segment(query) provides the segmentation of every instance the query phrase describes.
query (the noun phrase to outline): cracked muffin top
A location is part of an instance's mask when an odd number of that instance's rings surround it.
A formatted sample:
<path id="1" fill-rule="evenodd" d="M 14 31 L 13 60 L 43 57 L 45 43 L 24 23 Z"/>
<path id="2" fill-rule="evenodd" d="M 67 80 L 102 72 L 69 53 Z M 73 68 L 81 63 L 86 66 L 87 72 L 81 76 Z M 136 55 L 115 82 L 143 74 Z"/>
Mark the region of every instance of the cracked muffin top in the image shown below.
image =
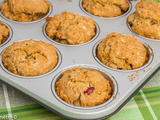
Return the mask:
<path id="1" fill-rule="evenodd" d="M 127 1 L 125 0 L 83 0 L 82 5 L 82 6 L 85 10 L 91 14 L 96 15 L 94 16 L 105 17 L 115 17 L 119 16 L 123 14 L 129 9 L 129 5 Z"/>
<path id="2" fill-rule="evenodd" d="M 92 70 L 86 70 L 85 68 L 81 69 L 79 67 L 75 67 L 73 68 L 68 70 L 61 74 L 61 78 L 56 83 L 55 89 L 57 94 L 61 99 L 70 104 L 75 106 L 84 107 L 91 107 L 96 106 L 102 104 L 108 100 L 111 96 L 111 89 L 109 81 L 99 72 L 95 70 L 91 71 Z"/>
<path id="3" fill-rule="evenodd" d="M 160 39 L 160 11 L 159 13 L 160 9 L 160 3 L 156 1 L 147 1 L 141 0 L 141 1 L 137 3 L 136 7 L 136 11 L 133 15 L 132 13 L 128 18 L 128 21 L 132 30 L 138 34 L 142 36 L 147 37 L 153 39 Z"/>
<path id="4" fill-rule="evenodd" d="M 70 13 L 66 11 L 65 11 L 60 14 L 53 16 L 53 18 L 49 18 L 49 21 L 46 27 L 46 33 L 49 37 L 57 42 L 59 42 L 65 44 L 71 44 L 71 45 L 84 43 L 89 41 L 90 40 L 94 37 L 96 32 L 95 23 L 91 18 L 87 18 L 79 15 L 78 14 Z"/>
<path id="5" fill-rule="evenodd" d="M 0 45 L 4 43 L 8 38 L 10 34 L 10 30 L 9 30 L 8 26 L 1 21 L 0 22 Z"/>
<path id="6" fill-rule="evenodd" d="M 101 43 L 100 42 L 97 48 L 97 56 L 100 61 L 104 64 L 110 67 L 117 69 L 123 70 L 127 70 L 136 69 L 144 65 L 148 62 L 148 52 L 146 48 L 144 47 L 142 43 L 137 40 L 134 36 L 125 35 L 113 33 L 112 33 L 108 35 L 107 36 Z"/>
<path id="7" fill-rule="evenodd" d="M 56 65 L 58 60 L 58 56 L 54 46 L 52 44 L 48 44 L 42 41 L 37 41 L 30 39 L 32 40 L 27 40 L 20 42 L 15 42 L 6 48 L 2 55 L 1 54 L 3 64 L 6 69 L 13 73 L 17 75 L 26 76 L 36 76 L 44 74 L 48 72 L 53 69 Z"/>
<path id="8" fill-rule="evenodd" d="M 43 18 L 48 13 L 50 9 L 50 5 L 47 1 L 43 0 L 7 0 L 2 4 L 1 9 L 1 13 L 7 18 L 15 21 L 24 22 L 28 22 L 37 20 Z"/>

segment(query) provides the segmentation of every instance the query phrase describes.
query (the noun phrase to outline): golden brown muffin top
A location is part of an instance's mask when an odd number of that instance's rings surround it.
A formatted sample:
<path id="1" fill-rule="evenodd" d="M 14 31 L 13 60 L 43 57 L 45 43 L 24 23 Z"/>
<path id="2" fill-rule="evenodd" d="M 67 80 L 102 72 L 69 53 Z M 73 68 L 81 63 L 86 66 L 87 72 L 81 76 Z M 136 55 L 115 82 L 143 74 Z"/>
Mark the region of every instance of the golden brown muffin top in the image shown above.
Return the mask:
<path id="1" fill-rule="evenodd" d="M 0 22 L 0 45 L 4 43 L 8 38 L 10 33 L 10 31 L 7 25 L 5 24 L 1 21 Z"/>
<path id="2" fill-rule="evenodd" d="M 85 10 L 90 13 L 97 16 L 102 17 L 114 17 L 119 16 L 123 14 L 128 10 L 129 6 L 128 2 L 125 0 L 83 0 L 82 5 Z"/>
<path id="3" fill-rule="evenodd" d="M 79 15 L 77 14 L 72 13 L 65 11 L 60 14 L 53 16 L 54 17 L 50 19 L 46 27 L 46 32 L 49 37 L 54 40 L 61 43 L 66 44 L 70 44 L 74 45 L 75 44 L 79 44 L 84 43 L 90 40 L 94 37 L 95 33 L 95 23 L 91 18 L 87 18 Z"/>
<path id="4" fill-rule="evenodd" d="M 137 3 L 136 8 L 137 11 L 136 12 L 140 17 L 148 19 L 147 18 L 153 19 L 160 20 L 160 3 L 156 1 L 147 1 L 141 0 L 141 1 Z"/>
<path id="5" fill-rule="evenodd" d="M 137 9 L 136 13 L 132 14 L 128 17 L 128 21 L 132 30 L 138 34 L 145 37 L 153 39 L 160 39 L 160 12 L 159 14 L 160 8 L 160 3 L 155 1 L 147 1 L 141 0 L 141 1 L 137 3 L 136 8 Z"/>
<path id="6" fill-rule="evenodd" d="M 47 13 L 49 10 L 49 6 L 50 6 L 48 2 L 44 0 L 7 0 L 8 3 L 10 7 L 11 12 L 13 12 L 15 14 L 27 13 L 30 14 L 43 13 Z"/>
<path id="7" fill-rule="evenodd" d="M 62 73 L 61 77 L 57 83 L 56 81 L 56 85 L 55 89 L 57 94 L 61 99 L 70 104 L 75 106 L 86 107 L 91 107 L 96 106 L 102 104 L 108 100 L 111 96 L 111 88 L 108 80 L 104 78 L 104 76 L 99 72 L 95 70 L 86 70 L 85 68 L 81 69 L 78 67 L 74 67 L 76 68 L 69 69 L 63 73 Z"/>
<path id="8" fill-rule="evenodd" d="M 148 54 L 146 49 L 141 42 L 140 42 L 133 36 L 119 34 L 113 33 L 112 33 L 108 35 L 107 36 L 101 43 L 99 43 L 97 50 L 97 55 L 100 61 L 104 64 L 113 68 L 118 69 L 126 70 L 135 69 L 140 67 L 144 65 L 148 60 Z"/>
<path id="9" fill-rule="evenodd" d="M 50 5 L 47 1 L 43 0 L 7 0 L 6 2 L 5 0 L 1 7 L 1 13 L 7 18 L 11 20 L 22 22 L 29 22 L 33 21 L 38 20 L 46 16 L 48 13 L 50 9 Z"/>
<path id="10" fill-rule="evenodd" d="M 48 72 L 53 69 L 56 65 L 58 60 L 58 56 L 54 46 L 52 44 L 48 44 L 42 41 L 37 41 L 30 39 L 32 40 L 27 40 L 20 42 L 15 42 L 6 48 L 4 52 L 2 54 L 2 61 L 5 68 L 6 66 L 6 69 L 15 74 L 23 76 L 35 76 L 43 74 Z"/>

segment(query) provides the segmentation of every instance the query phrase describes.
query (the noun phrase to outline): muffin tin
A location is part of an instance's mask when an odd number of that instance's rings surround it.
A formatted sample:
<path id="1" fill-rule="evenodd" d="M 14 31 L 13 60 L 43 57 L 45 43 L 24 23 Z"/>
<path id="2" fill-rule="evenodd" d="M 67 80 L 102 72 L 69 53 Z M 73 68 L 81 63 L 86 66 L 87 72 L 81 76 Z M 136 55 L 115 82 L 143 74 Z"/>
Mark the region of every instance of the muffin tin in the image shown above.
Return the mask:
<path id="1" fill-rule="evenodd" d="M 6 19 L 1 13 L 0 20 L 9 25 L 11 33 L 9 39 L 5 43 L 0 46 L 0 54 L 10 45 L 14 42 L 19 41 L 31 39 L 37 40 L 41 40 L 50 44 L 54 44 L 58 53 L 59 61 L 55 69 L 45 74 L 38 76 L 31 77 L 27 77 L 15 75 L 8 71 L 3 65 L 0 56 L 0 77 L 1 81 L 17 89 L 26 95 L 32 98 L 39 103 L 51 110 L 66 118 L 73 119 L 100 119 L 109 117 L 115 113 L 132 97 L 134 93 L 142 87 L 146 82 L 150 75 L 154 73 L 159 67 L 160 57 L 159 51 L 160 41 L 156 40 L 147 39 L 138 35 L 133 33 L 130 29 L 128 25 L 127 20 L 128 15 L 135 12 L 135 5 L 140 1 L 132 1 L 128 3 L 130 7 L 126 14 L 118 17 L 112 18 L 104 18 L 91 15 L 82 9 L 82 0 L 75 0 L 71 1 L 63 0 L 48 0 L 52 4 L 51 9 L 52 9 L 48 15 L 51 17 L 64 11 L 75 13 L 86 17 L 91 18 L 96 22 L 97 33 L 95 37 L 90 41 L 86 43 L 77 45 L 66 45 L 56 42 L 52 40 L 46 35 L 45 31 L 45 27 L 47 23 L 44 18 L 40 20 L 36 21 L 23 23 L 13 21 Z M 73 106 L 65 102 L 58 97 L 54 89 L 55 88 L 55 84 L 62 72 L 63 72 L 76 66 L 81 68 L 85 68 L 89 70 L 96 70 L 102 73 L 105 77 L 109 79 L 112 89 L 112 97 L 106 102 L 100 105 L 93 107 L 79 107 Z M 121 34 L 134 36 L 140 41 L 149 49 L 149 60 L 147 64 L 140 68 L 132 70 L 117 70 L 104 65 L 100 62 L 96 56 L 96 50 L 98 43 L 102 41 L 106 36 L 112 32 L 121 33 Z"/>

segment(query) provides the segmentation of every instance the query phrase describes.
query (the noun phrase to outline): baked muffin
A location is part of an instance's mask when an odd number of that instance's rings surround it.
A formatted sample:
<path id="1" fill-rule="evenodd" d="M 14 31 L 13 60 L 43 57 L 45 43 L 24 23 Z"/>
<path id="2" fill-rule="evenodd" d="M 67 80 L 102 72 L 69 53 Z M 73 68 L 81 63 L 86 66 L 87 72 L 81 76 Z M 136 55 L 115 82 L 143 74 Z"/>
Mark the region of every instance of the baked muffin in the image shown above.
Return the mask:
<path id="1" fill-rule="evenodd" d="M 96 16 L 103 17 L 115 17 L 119 16 L 123 14 L 129 9 L 129 5 L 127 1 L 125 0 L 83 0 L 82 5 L 82 6 L 87 12 Z"/>
<path id="2" fill-rule="evenodd" d="M 1 21 L 0 22 L 0 45 L 4 43 L 8 38 L 10 34 L 10 31 L 8 26 Z"/>
<path id="3" fill-rule="evenodd" d="M 91 107 L 96 106 L 102 104 L 108 100 L 111 96 L 111 89 L 109 81 L 99 72 L 95 70 L 91 71 L 92 70 L 86 70 L 85 68 L 81 69 L 77 67 L 70 69 L 61 74 L 61 77 L 57 83 L 56 81 L 56 84 L 55 89 L 57 94 L 61 99 L 70 104 L 75 106 L 84 107 Z"/>
<path id="4" fill-rule="evenodd" d="M 79 15 L 78 14 L 70 13 L 66 11 L 65 11 L 60 14 L 53 16 L 53 18 L 50 18 L 50 19 L 46 27 L 46 33 L 49 37 L 57 42 L 59 42 L 65 44 L 70 44 L 74 45 L 75 44 L 79 44 L 87 42 L 92 39 L 95 35 L 96 31 L 95 23 L 91 18 L 87 18 Z"/>
<path id="5" fill-rule="evenodd" d="M 146 1 L 142 0 L 138 3 L 137 3 L 136 7 L 136 11 L 133 15 L 132 13 L 128 18 L 128 21 L 130 26 L 133 31 L 142 36 L 153 39 L 160 39 L 160 11 L 159 13 L 160 9 L 160 3 L 155 1 Z"/>
<path id="6" fill-rule="evenodd" d="M 1 13 L 7 18 L 14 21 L 24 22 L 28 22 L 37 20 L 43 18 L 45 16 L 46 16 L 50 9 L 50 5 L 47 1 L 43 0 L 7 0 L 2 4 L 1 9 Z"/>
<path id="7" fill-rule="evenodd" d="M 2 54 L 1 56 L 4 67 L 11 72 L 17 75 L 26 76 L 36 76 L 41 75 L 48 72 L 53 69 L 56 65 L 58 60 L 58 56 L 54 46 L 51 43 L 50 45 L 42 41 L 37 41 L 30 39 L 31 40 L 27 40 L 20 42 L 14 42 L 12 45 L 8 46 Z"/>
<path id="8" fill-rule="evenodd" d="M 97 56 L 100 61 L 104 64 L 110 67 L 117 69 L 123 70 L 127 70 L 136 69 L 144 65 L 148 62 L 148 50 L 144 47 L 142 43 L 137 40 L 134 36 L 125 35 L 113 33 L 112 33 L 108 35 L 107 36 L 101 43 L 100 42 L 97 48 Z"/>

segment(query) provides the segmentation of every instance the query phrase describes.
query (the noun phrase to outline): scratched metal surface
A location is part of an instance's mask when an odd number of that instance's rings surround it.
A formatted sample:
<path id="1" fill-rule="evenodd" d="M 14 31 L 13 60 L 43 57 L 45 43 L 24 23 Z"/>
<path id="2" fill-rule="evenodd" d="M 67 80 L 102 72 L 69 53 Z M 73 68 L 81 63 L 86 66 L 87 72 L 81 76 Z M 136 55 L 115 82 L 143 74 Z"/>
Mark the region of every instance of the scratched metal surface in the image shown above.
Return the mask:
<path id="1" fill-rule="evenodd" d="M 84 44 L 76 45 L 64 45 L 51 40 L 46 36 L 45 31 L 46 21 L 43 19 L 36 21 L 32 23 L 24 23 L 14 22 L 5 18 L 1 13 L 0 20 L 9 25 L 12 32 L 8 41 L 0 46 L 0 54 L 4 51 L 6 47 L 12 44 L 13 42 L 26 40 L 28 39 L 41 40 L 50 44 L 54 44 L 58 53 L 59 57 L 59 61 L 57 66 L 53 70 L 46 74 L 34 77 L 24 77 L 15 75 L 9 72 L 4 68 L 0 56 L 0 79 L 5 82 L 21 91 L 30 96 L 59 113 L 66 117 L 76 119 L 95 119 L 100 118 L 106 116 L 106 117 L 113 113 L 127 100 L 130 95 L 136 91 L 138 87 L 142 85 L 149 76 L 159 67 L 160 57 L 159 51 L 160 41 L 148 39 L 135 34 L 130 30 L 127 24 L 127 19 L 128 15 L 135 12 L 135 6 L 138 1 L 132 1 L 130 4 L 130 8 L 127 13 L 119 17 L 113 18 L 102 18 L 91 15 L 85 12 L 81 6 L 82 0 L 73 0 L 72 2 L 55 0 L 48 0 L 52 4 L 50 13 L 47 15 L 52 17 L 57 14 L 59 14 L 63 11 L 66 11 L 82 15 L 83 16 L 91 18 L 96 22 L 97 32 L 96 36 L 90 41 Z M 62 72 L 75 66 L 79 66 L 91 70 L 97 70 L 101 72 L 105 77 L 109 79 L 113 90 L 111 99 L 105 103 L 101 105 L 94 107 L 85 108 L 81 107 L 76 107 L 68 104 L 59 99 L 54 90 L 54 86 L 59 77 Z M 134 36 L 133 35 L 147 47 L 150 49 L 150 53 L 154 53 L 150 57 L 148 64 L 138 69 L 132 70 L 116 70 L 109 67 L 102 65 L 96 57 L 96 48 L 98 43 L 109 34 L 113 32 Z M 2 0 L 1 4 L 4 2 Z"/>

